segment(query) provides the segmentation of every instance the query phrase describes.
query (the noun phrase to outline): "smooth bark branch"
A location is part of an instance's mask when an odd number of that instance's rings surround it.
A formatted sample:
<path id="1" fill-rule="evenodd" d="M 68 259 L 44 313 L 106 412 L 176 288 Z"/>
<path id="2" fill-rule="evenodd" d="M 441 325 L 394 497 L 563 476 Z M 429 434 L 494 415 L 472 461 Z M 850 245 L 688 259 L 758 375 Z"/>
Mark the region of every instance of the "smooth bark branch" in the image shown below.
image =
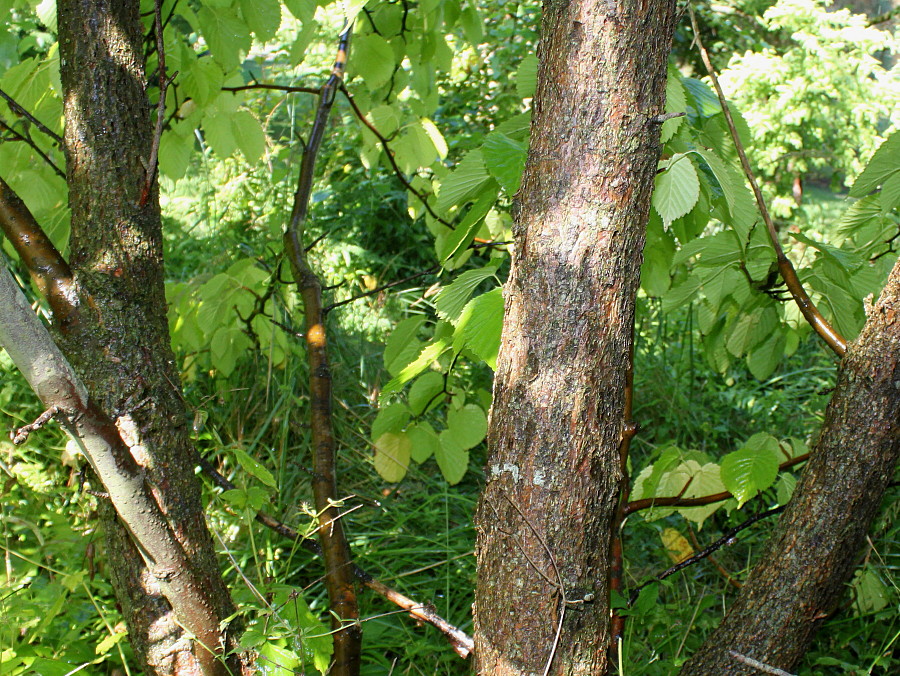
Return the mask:
<path id="1" fill-rule="evenodd" d="M 321 89 L 315 120 L 302 156 L 290 222 L 284 235 L 285 250 L 304 305 L 309 373 L 313 474 L 312 484 L 319 522 L 318 534 L 326 570 L 325 579 L 331 609 L 334 649 L 331 676 L 353 676 L 360 671 L 361 634 L 351 555 L 344 531 L 338 501 L 335 464 L 336 446 L 331 415 L 332 388 L 321 294 L 323 285 L 309 264 L 303 242 L 304 233 L 318 152 L 325 134 L 329 116 L 346 64 L 351 28 L 347 27 L 341 35 L 337 58 L 331 75 Z"/>
<path id="2" fill-rule="evenodd" d="M 843 356 L 847 348 L 847 342 L 820 313 L 801 283 L 791 260 L 787 257 L 781 245 L 777 231 L 757 182 L 754 176 L 731 114 L 730 109 L 707 51 L 702 42 L 692 6 L 688 4 L 694 36 L 703 62 L 709 74 L 721 106 L 732 139 L 738 154 L 743 172 L 749 182 L 776 255 L 777 265 L 782 278 L 791 295 L 805 319 L 828 346 L 839 356 Z"/>
<path id="3" fill-rule="evenodd" d="M 153 496 L 145 475 L 122 440 L 114 423 L 89 398 L 87 391 L 13 280 L 3 264 L 0 268 L 0 343 L 46 407 L 56 410 L 56 417 L 80 447 L 105 488 L 117 512 L 132 535 L 151 572 L 172 605 L 178 619 L 206 649 L 199 648 L 194 654 L 206 675 L 224 675 L 229 672 L 221 661 L 222 633 L 217 616 L 207 601 L 209 593 L 202 579 L 193 575 L 184 550 L 173 535 L 166 520 Z"/>
<path id="4" fill-rule="evenodd" d="M 774 535 L 725 619 L 681 673 L 687 676 L 706 676 L 710 674 L 758 674 L 754 668 L 734 659 L 733 652 L 776 668 L 789 670 L 798 664 L 823 620 L 838 607 L 871 523 L 900 455 L 900 262 L 895 266 L 877 303 L 868 311 L 868 319 L 858 339 L 850 345 L 842 363 L 835 392 L 828 407 L 821 435 Z"/>
<path id="5" fill-rule="evenodd" d="M 67 333 L 77 321 L 78 295 L 75 289 L 71 269 L 45 233 L 25 204 L 4 180 L 0 177 L 0 229 L 10 242 L 29 271 L 39 290 L 49 303 L 54 315 L 54 320 L 61 331 Z"/>
<path id="6" fill-rule="evenodd" d="M 610 644 L 609 583 L 612 533 L 622 485 L 621 458 L 627 419 L 625 396 L 636 294 L 651 193 L 660 152 L 658 115 L 663 111 L 667 59 L 675 24 L 675 2 L 545 1 L 529 154 L 516 207 L 511 274 L 505 289 L 506 308 L 488 440 L 487 482 L 476 513 L 478 571 L 475 606 L 476 670 L 496 676 L 542 673 L 552 652 L 549 674 L 603 674 Z M 557 626 L 566 605 L 579 604 L 565 615 L 557 641 Z"/>

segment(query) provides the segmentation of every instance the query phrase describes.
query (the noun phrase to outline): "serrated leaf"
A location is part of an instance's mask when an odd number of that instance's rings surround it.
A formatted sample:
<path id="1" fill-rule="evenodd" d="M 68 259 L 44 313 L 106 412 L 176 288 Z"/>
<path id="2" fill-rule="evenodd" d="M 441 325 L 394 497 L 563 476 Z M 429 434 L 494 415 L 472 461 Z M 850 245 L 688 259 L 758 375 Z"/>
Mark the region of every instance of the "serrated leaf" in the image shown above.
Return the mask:
<path id="1" fill-rule="evenodd" d="M 235 448 L 233 451 L 236 458 L 244 471 L 261 481 L 264 484 L 273 488 L 277 488 L 276 480 L 269 470 L 243 450 Z"/>
<path id="2" fill-rule="evenodd" d="M 723 194 L 731 217 L 728 222 L 734 229 L 743 247 L 747 241 L 750 229 L 758 217 L 757 207 L 751 192 L 745 183 L 742 175 L 730 163 L 725 161 L 714 152 L 704 148 L 699 148 L 692 151 L 703 159 L 712 172 Z"/>
<path id="3" fill-rule="evenodd" d="M 497 264 L 492 264 L 479 269 L 466 271 L 459 274 L 452 283 L 442 289 L 435 298 L 435 308 L 439 317 L 454 324 L 476 288 L 485 280 L 494 276 L 497 271 Z"/>
<path id="4" fill-rule="evenodd" d="M 723 459 L 721 465 L 721 478 L 727 490 L 732 493 L 737 500 L 739 507 L 773 484 L 777 476 L 779 460 L 778 455 L 769 448 L 746 448 L 727 454 Z"/>
<path id="5" fill-rule="evenodd" d="M 240 110 L 231 115 L 232 134 L 236 144 L 249 164 L 255 164 L 264 153 L 266 144 L 265 134 L 259 122 L 249 111 Z"/>
<path id="6" fill-rule="evenodd" d="M 488 364 L 492 370 L 496 370 L 496 363 L 499 352 L 504 314 L 504 303 L 502 288 L 498 287 L 471 300 L 461 313 L 454 339 L 454 348 L 460 350 L 465 346 Z"/>
<path id="7" fill-rule="evenodd" d="M 415 358 L 421 350 L 422 344 L 416 337 L 420 329 L 425 323 L 425 317 L 410 317 L 400 322 L 391 334 L 386 343 L 383 358 L 385 367 L 391 375 L 395 376 Z"/>
<path id="8" fill-rule="evenodd" d="M 497 197 L 497 184 L 493 181 L 484 185 L 485 191 L 478 196 L 476 201 L 470 208 L 465 217 L 445 238 L 436 241 L 436 252 L 440 261 L 445 268 L 453 269 L 459 261 L 474 237 L 485 217 L 494 205 Z"/>
<path id="9" fill-rule="evenodd" d="M 434 341 L 423 348 L 416 359 L 401 370 L 399 374 L 386 384 L 382 390 L 381 399 L 384 400 L 388 395 L 400 391 L 405 384 L 417 376 L 430 366 L 434 361 L 450 347 L 450 337 L 444 337 Z"/>
<path id="10" fill-rule="evenodd" d="M 421 422 L 409 427 L 406 432 L 411 442 L 411 456 L 414 461 L 419 464 L 423 463 L 436 453 L 440 443 L 438 435 L 428 423 Z"/>
<path id="11" fill-rule="evenodd" d="M 199 22 L 201 31 L 214 58 L 223 68 L 227 72 L 234 70 L 240 65 L 242 52 L 246 53 L 250 49 L 252 42 L 248 27 L 230 8 L 221 8 L 213 9 L 207 6 L 203 6 L 197 11 L 196 15 Z"/>
<path id="12" fill-rule="evenodd" d="M 704 267 L 720 268 L 741 260 L 742 254 L 741 246 L 734 233 L 730 231 L 722 231 L 711 236 L 696 239 L 683 246 L 673 257 L 672 265 L 680 265 L 692 257 L 699 256 L 696 265 Z"/>
<path id="13" fill-rule="evenodd" d="M 205 116 L 203 120 L 203 127 L 205 140 L 217 155 L 221 158 L 226 158 L 232 156 L 237 147 L 237 142 L 234 136 L 230 116 L 222 114 L 211 114 Z"/>
<path id="14" fill-rule="evenodd" d="M 485 165 L 481 150 L 473 150 L 466 154 L 460 162 L 441 184 L 437 205 L 439 210 L 445 212 L 455 206 L 460 206 L 478 194 L 489 184 L 492 179 Z"/>
<path id="15" fill-rule="evenodd" d="M 396 403 L 381 408 L 372 424 L 370 436 L 372 440 L 376 440 L 387 432 L 400 433 L 410 419 L 410 412 L 407 406 L 401 403 Z"/>
<path id="16" fill-rule="evenodd" d="M 445 432 L 461 450 L 467 450 L 476 446 L 484 440 L 487 430 L 487 421 L 484 411 L 478 406 L 474 404 L 468 404 L 457 410 L 452 409 L 447 412 L 447 428 Z"/>
<path id="17" fill-rule="evenodd" d="M 709 117 L 721 112 L 721 106 L 717 96 L 704 82 L 694 78 L 683 78 L 682 83 L 691 98 L 695 112 L 704 117 Z"/>
<path id="18" fill-rule="evenodd" d="M 517 70 L 515 78 L 517 94 L 523 99 L 533 97 L 535 93 L 538 67 L 538 59 L 534 54 L 529 54 L 523 58 Z"/>
<path id="19" fill-rule="evenodd" d="M 414 416 L 422 415 L 440 399 L 439 395 L 444 391 L 444 378 L 443 374 L 433 371 L 424 374 L 415 380 L 410 388 L 408 396 L 409 408 Z"/>
<path id="20" fill-rule="evenodd" d="M 686 112 L 687 101 L 684 87 L 681 82 L 681 75 L 675 68 L 670 66 L 667 73 L 665 108 L 665 113 Z M 674 136 L 678 129 L 684 121 L 684 116 L 667 120 L 663 123 L 661 130 L 661 143 L 665 143 Z"/>
<path id="21" fill-rule="evenodd" d="M 642 616 L 648 614 L 657 603 L 659 594 L 659 582 L 652 582 L 640 591 L 632 610 L 635 615 Z"/>
<path id="22" fill-rule="evenodd" d="M 482 147 L 484 163 L 491 174 L 501 185 L 508 195 L 513 195 L 518 191 L 526 159 L 527 151 L 526 144 L 512 139 L 495 131 L 488 134 Z"/>
<path id="23" fill-rule="evenodd" d="M 260 42 L 267 42 L 273 38 L 281 24 L 281 3 L 277 0 L 240 0 L 239 4 L 242 15 L 247 25 Z"/>
<path id="24" fill-rule="evenodd" d="M 655 209 L 662 219 L 665 227 L 668 228 L 672 221 L 685 215 L 691 211 L 699 198 L 699 181 L 695 167 L 687 155 L 679 153 L 666 162 L 661 162 L 660 166 L 666 170 L 655 177 L 655 187 L 652 198 L 652 203 Z"/>
<path id="25" fill-rule="evenodd" d="M 867 165 L 855 182 L 849 193 L 851 197 L 863 197 L 881 185 L 891 176 L 900 171 L 900 135 L 900 131 L 896 131 L 880 145 Z"/>
<path id="26" fill-rule="evenodd" d="M 412 442 L 406 433 L 387 432 L 381 435 L 374 443 L 375 449 L 374 466 L 379 475 L 388 482 L 400 482 L 408 472 Z"/>
<path id="27" fill-rule="evenodd" d="M 164 133 L 160 141 L 160 148 L 158 156 L 159 168 L 164 175 L 174 180 L 183 177 L 189 165 L 194 148 L 192 143 L 173 133 Z"/>
<path id="28" fill-rule="evenodd" d="M 389 42 L 378 34 L 369 34 L 360 36 L 354 38 L 349 67 L 351 72 L 357 74 L 361 77 L 370 91 L 378 89 L 389 81 L 394 71 L 395 65 L 395 53 Z"/>
<path id="29" fill-rule="evenodd" d="M 468 469 L 469 453 L 458 445 L 454 436 L 450 435 L 447 429 L 439 434 L 439 444 L 435 451 L 435 457 L 444 478 L 451 485 L 455 485 L 462 479 Z"/>
<path id="30" fill-rule="evenodd" d="M 886 214 L 892 210 L 900 206 L 900 172 L 897 172 L 884 181 L 879 197 L 879 201 L 882 213 Z"/>
<path id="31" fill-rule="evenodd" d="M 305 24 L 312 20 L 315 14 L 318 4 L 316 0 L 284 0 L 284 4 L 295 17 Z"/>
<path id="32" fill-rule="evenodd" d="M 780 362 L 784 354 L 785 335 L 781 332 L 770 335 L 766 341 L 761 343 L 751 351 L 747 358 L 748 367 L 752 375 L 759 380 L 763 381 L 770 377 Z"/>
<path id="33" fill-rule="evenodd" d="M 300 667 L 300 660 L 294 651 L 271 642 L 268 642 L 258 647 L 258 656 L 257 660 L 261 673 L 267 676 L 292 676 L 295 672 L 295 667 Z"/>

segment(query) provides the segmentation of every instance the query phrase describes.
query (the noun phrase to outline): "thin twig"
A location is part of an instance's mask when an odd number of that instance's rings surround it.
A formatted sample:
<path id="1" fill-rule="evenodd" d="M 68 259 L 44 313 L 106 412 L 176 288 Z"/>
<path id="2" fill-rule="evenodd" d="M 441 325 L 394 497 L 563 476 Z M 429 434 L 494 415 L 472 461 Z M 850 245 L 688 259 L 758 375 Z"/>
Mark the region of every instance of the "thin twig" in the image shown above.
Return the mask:
<path id="1" fill-rule="evenodd" d="M 847 348 L 847 341 L 826 321 L 802 286 L 792 262 L 785 254 L 779 240 L 778 234 L 750 165 L 738 133 L 727 101 L 707 51 L 703 45 L 693 8 L 688 4 L 695 41 L 708 72 L 721 105 L 726 122 L 739 157 L 744 174 L 749 182 L 775 251 L 778 267 L 783 279 L 795 302 L 806 320 L 818 334 L 838 356 L 843 356 Z"/>
<path id="2" fill-rule="evenodd" d="M 40 130 L 51 138 L 58 144 L 62 144 L 62 138 L 50 129 L 19 104 L 9 95 L 0 88 L 0 95 L 7 103 L 12 110 L 18 114 L 24 117 L 31 122 Z"/>
<path id="3" fill-rule="evenodd" d="M 316 95 L 320 94 L 321 90 L 320 88 L 271 84 L 255 83 L 245 85 L 230 87 L 221 87 L 222 91 L 237 92 L 249 90 L 257 90 L 261 89 L 279 91 L 290 93 L 306 93 Z"/>
<path id="4" fill-rule="evenodd" d="M 654 582 L 661 581 L 685 568 L 697 563 L 724 546 L 735 543 L 735 536 L 758 521 L 780 513 L 785 509 L 786 504 L 778 507 L 753 515 L 737 526 L 727 531 L 724 535 L 702 550 L 667 569 L 634 589 L 629 598 L 629 606 L 634 604 L 641 590 Z"/>
<path id="5" fill-rule="evenodd" d="M 704 506 L 723 501 L 734 497 L 732 493 L 727 491 L 709 495 L 689 498 L 681 497 L 685 491 L 684 487 L 679 495 L 671 497 L 654 497 L 637 500 L 630 502 L 625 506 L 624 511 L 626 516 L 635 512 L 656 507 L 691 507 Z M 778 468 L 780 472 L 805 461 L 809 458 L 809 452 L 790 459 L 780 464 Z"/>
<path id="6" fill-rule="evenodd" d="M 4 121 L 0 120 L 0 127 L 14 136 L 14 140 L 19 140 L 24 142 L 28 145 L 53 169 L 56 174 L 65 180 L 65 174 L 53 161 L 48 155 L 43 152 L 40 148 L 33 140 L 29 134 L 22 134 L 17 131 L 5 123 Z"/>
<path id="7" fill-rule="evenodd" d="M 157 171 L 157 162 L 161 139 L 165 123 L 166 96 L 168 84 L 165 57 L 164 34 L 161 13 L 162 0 L 155 0 L 154 13 L 154 21 L 156 37 L 157 57 L 158 66 L 157 71 L 159 86 L 159 98 L 157 106 L 157 119 L 152 141 L 150 157 L 145 168 L 146 174 L 146 180 L 139 201 L 139 206 L 145 206 L 150 196 Z"/>
<path id="8" fill-rule="evenodd" d="M 357 117 L 376 137 L 382 146 L 395 175 L 405 188 L 419 200 L 432 217 L 445 226 L 453 228 L 452 224 L 440 216 L 429 204 L 426 196 L 413 187 L 407 179 L 397 163 L 390 147 L 389 142 L 365 116 L 344 84 L 342 82 L 340 89 L 347 99 Z"/>
<path id="9" fill-rule="evenodd" d="M 323 308 L 323 315 L 334 309 L 353 302 L 357 300 L 378 294 L 386 290 L 403 284 L 418 278 L 424 276 L 437 272 L 442 266 L 437 265 L 425 270 L 414 274 L 403 279 L 392 282 L 372 290 L 354 296 L 344 300 L 332 303 Z"/>
<path id="10" fill-rule="evenodd" d="M 794 676 L 794 675 L 786 671 L 776 668 L 732 650 L 727 652 L 736 660 L 754 668 L 764 673 L 770 674 L 774 676 Z"/>

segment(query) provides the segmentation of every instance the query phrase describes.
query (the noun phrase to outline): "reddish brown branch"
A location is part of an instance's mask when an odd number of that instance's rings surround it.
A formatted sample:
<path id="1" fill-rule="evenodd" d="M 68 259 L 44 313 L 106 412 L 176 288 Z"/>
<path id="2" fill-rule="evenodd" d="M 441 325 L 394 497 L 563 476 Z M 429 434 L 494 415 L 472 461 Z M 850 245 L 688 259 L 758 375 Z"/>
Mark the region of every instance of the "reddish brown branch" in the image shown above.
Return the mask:
<path id="1" fill-rule="evenodd" d="M 68 332 L 77 324 L 77 297 L 70 268 L 38 223 L 26 205 L 4 180 L 0 177 L 0 227 L 24 263 L 41 293 L 48 301 L 61 331 Z"/>
<path id="2" fill-rule="evenodd" d="M 280 91 L 288 93 L 305 93 L 319 95 L 322 89 L 308 87 L 257 83 L 251 84 L 232 87 L 221 87 L 222 91 L 238 92 L 242 91 L 263 89 L 268 90 Z"/>
<path id="3" fill-rule="evenodd" d="M 762 217 L 766 225 L 770 240 L 775 251 L 779 271 L 790 293 L 805 319 L 833 351 L 839 356 L 844 356 L 848 343 L 823 317 L 802 286 L 792 262 L 785 254 L 780 242 L 776 229 L 750 165 L 735 125 L 730 109 L 707 51 L 702 42 L 696 18 L 690 4 L 688 4 L 694 36 L 702 59 L 709 74 L 724 114 L 725 120 L 739 157 L 744 174 L 749 182 Z"/>
<path id="4" fill-rule="evenodd" d="M 725 491 L 711 495 L 688 498 L 681 497 L 686 489 L 684 487 L 678 496 L 668 497 L 656 497 L 646 498 L 630 502 L 624 506 L 625 517 L 635 512 L 656 507 L 690 507 L 705 506 L 735 497 L 731 492 Z M 806 461 L 809 457 L 809 452 L 785 461 L 779 465 L 779 472 Z"/>
<path id="5" fill-rule="evenodd" d="M 312 483 L 319 523 L 318 533 L 326 570 L 325 578 L 332 614 L 334 661 L 329 673 L 335 676 L 354 676 L 360 672 L 361 635 L 351 556 L 339 510 L 335 466 L 336 446 L 331 415 L 332 398 L 331 377 L 327 354 L 327 341 L 321 297 L 322 289 L 321 281 L 309 265 L 303 239 L 318 152 L 322 142 L 335 96 L 343 76 L 351 30 L 349 26 L 341 35 L 337 58 L 332 73 L 321 89 L 315 119 L 302 156 L 290 222 L 284 235 L 285 250 L 304 305 L 309 373 L 313 474 Z"/>

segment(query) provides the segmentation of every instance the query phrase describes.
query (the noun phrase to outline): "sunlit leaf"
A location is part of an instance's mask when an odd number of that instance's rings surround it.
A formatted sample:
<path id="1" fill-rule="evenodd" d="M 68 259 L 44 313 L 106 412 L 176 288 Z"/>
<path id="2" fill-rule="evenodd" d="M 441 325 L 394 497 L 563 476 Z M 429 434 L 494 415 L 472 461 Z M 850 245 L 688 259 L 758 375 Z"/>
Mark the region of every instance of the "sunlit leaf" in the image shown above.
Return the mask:
<path id="1" fill-rule="evenodd" d="M 404 478 L 408 469 L 412 444 L 409 436 L 405 433 L 385 432 L 374 443 L 375 449 L 374 466 L 379 475 L 388 482 L 398 482 Z"/>

